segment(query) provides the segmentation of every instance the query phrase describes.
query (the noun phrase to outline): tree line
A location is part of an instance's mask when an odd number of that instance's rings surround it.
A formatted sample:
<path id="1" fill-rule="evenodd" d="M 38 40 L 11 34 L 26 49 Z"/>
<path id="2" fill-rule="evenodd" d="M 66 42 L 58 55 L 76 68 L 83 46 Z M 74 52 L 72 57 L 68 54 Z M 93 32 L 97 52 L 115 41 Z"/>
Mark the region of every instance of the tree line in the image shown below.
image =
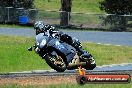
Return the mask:
<path id="1" fill-rule="evenodd" d="M 28 9 L 29 8 L 33 8 L 34 6 L 33 1 L 35 0 L 0 0 L 0 6 L 3 7 L 12 7 L 17 8 L 22 7 Z"/>

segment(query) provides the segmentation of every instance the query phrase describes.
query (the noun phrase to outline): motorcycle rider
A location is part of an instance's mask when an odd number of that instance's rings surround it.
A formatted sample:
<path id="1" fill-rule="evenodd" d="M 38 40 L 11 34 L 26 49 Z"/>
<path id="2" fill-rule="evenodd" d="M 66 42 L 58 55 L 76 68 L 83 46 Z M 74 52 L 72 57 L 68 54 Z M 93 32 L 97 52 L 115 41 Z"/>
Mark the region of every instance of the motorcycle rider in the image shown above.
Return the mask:
<path id="1" fill-rule="evenodd" d="M 74 47 L 77 51 L 81 52 L 81 58 L 84 57 L 86 57 L 84 56 L 88 54 L 86 54 L 87 52 L 88 51 L 84 51 L 82 48 L 81 44 L 78 39 L 73 38 L 67 34 L 63 33 L 63 32 L 56 29 L 54 29 L 56 28 L 51 25 L 47 25 L 43 23 L 45 22 L 41 21 L 37 21 L 36 23 L 35 21 L 34 28 L 36 32 L 36 36 L 37 35 L 40 33 L 44 33 L 49 36 L 56 37 L 54 38 L 58 38 L 62 41 L 65 42 Z"/>

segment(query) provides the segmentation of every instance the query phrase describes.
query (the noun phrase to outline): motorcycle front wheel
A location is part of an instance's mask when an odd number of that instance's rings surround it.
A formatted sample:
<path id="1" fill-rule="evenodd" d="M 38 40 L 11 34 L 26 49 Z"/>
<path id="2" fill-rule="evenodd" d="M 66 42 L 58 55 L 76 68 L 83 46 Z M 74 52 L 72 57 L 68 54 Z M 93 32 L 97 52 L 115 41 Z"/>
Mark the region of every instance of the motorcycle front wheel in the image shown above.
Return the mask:
<path id="1" fill-rule="evenodd" d="M 47 64 L 52 68 L 58 72 L 64 72 L 66 70 L 67 66 L 61 55 L 56 54 L 58 55 L 57 56 L 53 56 L 48 54 L 44 57 L 45 59 Z"/>

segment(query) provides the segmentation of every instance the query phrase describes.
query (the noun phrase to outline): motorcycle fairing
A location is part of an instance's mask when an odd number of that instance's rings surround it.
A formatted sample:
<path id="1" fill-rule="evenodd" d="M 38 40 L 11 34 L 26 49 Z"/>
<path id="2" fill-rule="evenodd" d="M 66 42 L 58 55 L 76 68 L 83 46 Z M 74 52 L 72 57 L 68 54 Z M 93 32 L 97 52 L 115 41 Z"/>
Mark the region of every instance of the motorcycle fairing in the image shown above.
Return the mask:
<path id="1" fill-rule="evenodd" d="M 76 49 L 70 45 L 67 44 L 67 43 L 60 41 L 59 40 L 54 38 L 53 40 L 52 38 L 52 40 L 48 42 L 48 46 L 49 46 L 53 47 L 58 50 L 65 55 L 68 63 L 71 62 L 71 61 L 75 55 L 76 53 Z"/>
<path id="2" fill-rule="evenodd" d="M 36 42 L 42 43 L 41 42 L 43 39 L 44 38 L 47 36 L 44 36 L 44 33 L 39 33 L 41 34 L 36 35 Z"/>
<path id="3" fill-rule="evenodd" d="M 46 39 L 46 44 L 49 39 L 50 38 L 43 33 L 41 33 L 37 35 L 36 38 L 36 43 L 40 43 L 39 44 L 41 43 L 43 39 Z M 43 46 L 38 45 L 40 46 L 37 47 L 42 48 Z"/>

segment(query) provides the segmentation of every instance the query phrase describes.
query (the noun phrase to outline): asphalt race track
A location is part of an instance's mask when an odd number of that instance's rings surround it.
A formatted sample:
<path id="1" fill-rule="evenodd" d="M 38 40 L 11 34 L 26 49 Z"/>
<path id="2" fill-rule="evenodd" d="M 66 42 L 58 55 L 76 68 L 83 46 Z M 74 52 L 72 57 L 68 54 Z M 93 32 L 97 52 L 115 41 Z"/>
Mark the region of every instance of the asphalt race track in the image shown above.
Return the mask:
<path id="1" fill-rule="evenodd" d="M 79 39 L 80 41 L 84 41 L 93 42 L 100 44 L 100 43 L 103 44 L 108 45 L 113 44 L 111 45 L 116 45 L 121 46 L 119 45 L 126 46 L 132 46 L 132 33 L 130 32 L 106 32 L 90 31 L 72 31 L 64 30 L 63 32 L 68 34 Z M 35 37 L 35 31 L 33 29 L 25 28 L 26 29 L 22 28 L 0 28 L 0 35 L 7 35 L 20 36 L 31 37 Z"/>
<path id="2" fill-rule="evenodd" d="M 11 72 L 3 74 L 0 74 L 0 78 L 1 77 L 5 75 L 14 76 L 12 75 L 20 76 L 24 76 L 37 75 L 50 76 L 55 75 L 53 76 L 62 75 L 77 75 L 78 72 L 76 68 L 76 70 L 67 70 L 63 73 L 64 72 L 56 72 L 56 71 L 52 69 L 50 70 L 37 70 L 29 71 L 15 72 Z M 98 66 L 93 70 L 86 70 L 86 73 L 102 73 L 103 72 L 107 73 L 114 72 L 118 72 L 116 73 L 121 72 L 122 73 L 123 72 L 127 73 L 132 74 L 132 63 L 125 63 L 123 64 L 116 64 L 108 65 Z"/>

